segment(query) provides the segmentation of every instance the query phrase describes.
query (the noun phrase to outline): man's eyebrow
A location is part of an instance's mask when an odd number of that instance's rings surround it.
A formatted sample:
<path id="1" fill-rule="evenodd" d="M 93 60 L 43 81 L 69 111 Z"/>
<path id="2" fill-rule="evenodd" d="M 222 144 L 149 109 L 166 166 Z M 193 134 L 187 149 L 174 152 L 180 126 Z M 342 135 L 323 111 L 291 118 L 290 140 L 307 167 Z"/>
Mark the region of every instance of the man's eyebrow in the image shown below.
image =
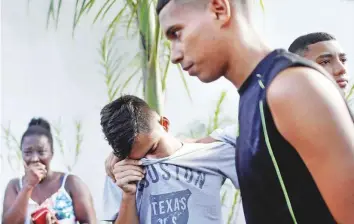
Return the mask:
<path id="1" fill-rule="evenodd" d="M 331 58 L 334 56 L 330 53 L 325 53 L 321 55 L 316 59 L 330 58 Z"/>
<path id="2" fill-rule="evenodd" d="M 347 57 L 346 53 L 340 53 L 339 56 L 342 57 Z"/>

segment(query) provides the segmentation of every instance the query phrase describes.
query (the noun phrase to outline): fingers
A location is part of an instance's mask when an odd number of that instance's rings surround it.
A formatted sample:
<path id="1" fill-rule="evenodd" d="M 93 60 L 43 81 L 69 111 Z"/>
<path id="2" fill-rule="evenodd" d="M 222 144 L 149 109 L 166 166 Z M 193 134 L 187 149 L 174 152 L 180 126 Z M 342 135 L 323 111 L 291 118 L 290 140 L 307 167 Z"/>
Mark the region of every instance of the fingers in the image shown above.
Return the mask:
<path id="1" fill-rule="evenodd" d="M 114 164 L 112 164 L 112 156 L 114 156 L 113 153 L 110 153 L 110 154 L 105 161 L 105 169 L 106 173 L 111 179 L 115 181 L 113 173 L 113 168 Z"/>
<path id="2" fill-rule="evenodd" d="M 140 177 L 142 179 L 144 178 L 144 174 L 139 171 L 133 170 L 124 170 L 126 171 L 115 173 L 114 179 L 119 180 L 128 176 L 133 176 Z"/>
<path id="3" fill-rule="evenodd" d="M 115 166 L 113 165 L 120 161 L 120 159 L 112 154 L 113 156 L 111 162 L 111 166 Z"/>
<path id="4" fill-rule="evenodd" d="M 52 213 L 48 212 L 46 215 L 46 223 L 49 224 L 54 224 L 58 223 L 57 219 L 56 218 Z"/>
<path id="5" fill-rule="evenodd" d="M 47 172 L 45 165 L 44 165 L 41 163 L 32 163 L 28 165 L 28 169 L 30 169 L 34 171 L 42 171 Z"/>
<path id="6" fill-rule="evenodd" d="M 52 217 L 50 213 L 48 212 L 46 215 L 46 224 L 51 224 L 52 222 Z"/>
<path id="7" fill-rule="evenodd" d="M 138 176 L 126 176 L 120 179 L 117 179 L 116 182 L 117 186 L 124 190 L 127 186 L 127 185 L 131 185 L 136 186 L 136 182 L 140 181 L 141 179 L 142 181 L 142 177 Z M 135 183 L 132 183 L 133 182 Z"/>
<path id="8" fill-rule="evenodd" d="M 145 172 L 143 168 L 139 166 L 133 165 L 116 165 L 113 170 L 113 175 L 117 175 L 115 174 L 123 172 L 129 170 L 130 170 L 134 171 L 139 172 L 142 174 L 146 173 Z"/>
<path id="9" fill-rule="evenodd" d="M 134 165 L 138 166 L 142 165 L 142 162 L 139 160 L 125 159 L 123 160 L 122 160 L 116 163 L 117 166 L 117 164 L 124 165 Z"/>
<path id="10" fill-rule="evenodd" d="M 123 186 L 122 190 L 125 192 L 129 192 L 133 193 L 136 192 L 137 188 L 136 184 L 131 184 Z"/>

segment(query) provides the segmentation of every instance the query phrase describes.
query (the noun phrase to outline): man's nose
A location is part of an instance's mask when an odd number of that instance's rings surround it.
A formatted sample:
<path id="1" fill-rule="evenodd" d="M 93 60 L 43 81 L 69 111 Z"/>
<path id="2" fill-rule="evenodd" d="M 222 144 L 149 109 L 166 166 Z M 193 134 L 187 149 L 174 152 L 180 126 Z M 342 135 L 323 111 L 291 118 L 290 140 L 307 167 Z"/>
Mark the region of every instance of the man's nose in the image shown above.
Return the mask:
<path id="1" fill-rule="evenodd" d="M 183 54 L 180 44 L 173 42 L 172 41 L 171 50 L 171 62 L 175 64 L 181 63 L 183 59 Z"/>
<path id="2" fill-rule="evenodd" d="M 346 67 L 344 63 L 342 61 L 338 60 L 337 60 L 334 66 L 333 70 L 334 76 L 340 76 L 346 74 Z"/>

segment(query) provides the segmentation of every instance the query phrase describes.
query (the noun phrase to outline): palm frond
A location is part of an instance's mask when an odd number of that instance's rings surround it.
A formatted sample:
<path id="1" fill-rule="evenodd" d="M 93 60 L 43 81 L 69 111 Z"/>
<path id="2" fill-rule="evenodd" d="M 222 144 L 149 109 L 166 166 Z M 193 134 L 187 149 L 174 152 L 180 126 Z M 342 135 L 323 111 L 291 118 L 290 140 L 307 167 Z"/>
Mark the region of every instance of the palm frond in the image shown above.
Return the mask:
<path id="1" fill-rule="evenodd" d="M 183 83 L 185 89 L 187 93 L 190 100 L 192 101 L 192 97 L 189 89 L 188 84 L 185 78 L 185 76 L 182 69 L 181 65 L 177 65 L 178 70 Z"/>
<path id="2" fill-rule="evenodd" d="M 236 208 L 235 210 L 237 203 L 238 205 L 237 201 L 238 203 L 239 193 L 240 193 L 239 190 L 236 190 L 234 194 L 234 197 L 232 207 L 230 210 L 230 212 L 228 218 L 228 222 L 226 223 L 231 224 L 232 222 L 232 218 L 233 220 L 234 215 Z"/>
<path id="3" fill-rule="evenodd" d="M 48 29 L 49 25 L 51 19 L 55 20 L 55 13 L 54 4 L 54 0 L 50 0 L 49 6 L 47 14 L 47 22 L 46 26 Z"/>
<path id="4" fill-rule="evenodd" d="M 350 89 L 346 97 L 346 100 L 349 100 L 352 96 L 354 93 L 354 84 L 353 84 Z"/>
<path id="5" fill-rule="evenodd" d="M 264 0 L 263 2 L 263 0 L 259 0 L 259 3 L 263 12 L 265 12 Z"/>
<path id="6" fill-rule="evenodd" d="M 59 18 L 61 8 L 62 4 L 62 0 L 58 0 L 57 11 L 56 16 L 56 20 L 55 18 L 56 22 L 56 30 L 58 28 Z"/>
<path id="7" fill-rule="evenodd" d="M 220 115 L 222 103 L 224 102 L 227 92 L 226 91 L 222 91 L 217 103 L 214 114 L 213 121 L 213 128 L 214 130 L 218 128 L 219 126 Z"/>
<path id="8" fill-rule="evenodd" d="M 7 160 L 9 165 L 12 170 L 18 170 L 20 167 L 21 162 L 22 158 L 21 147 L 19 139 L 18 141 L 17 139 L 11 130 L 10 125 L 9 123 L 9 125 L 7 128 L 3 126 L 2 127 L 2 132 L 4 133 L 2 137 L 4 138 L 6 147 L 7 147 L 10 152 L 7 156 Z"/>
<path id="9" fill-rule="evenodd" d="M 100 9 L 98 13 L 96 15 L 93 21 L 93 23 L 95 23 L 101 15 L 102 13 L 105 9 L 111 0 L 106 0 L 106 1 Z"/>
<path id="10" fill-rule="evenodd" d="M 59 119 L 55 124 L 54 122 L 51 126 L 53 127 L 54 133 L 54 138 L 56 142 L 59 147 L 60 153 L 61 153 L 63 157 L 65 157 L 64 142 L 62 138 L 61 125 L 61 120 L 59 117 Z"/>
<path id="11" fill-rule="evenodd" d="M 75 158 L 73 166 L 75 166 L 78 160 L 79 156 L 81 153 L 81 146 L 83 141 L 82 126 L 82 121 L 78 120 L 79 121 L 75 121 L 76 135 L 75 153 Z"/>

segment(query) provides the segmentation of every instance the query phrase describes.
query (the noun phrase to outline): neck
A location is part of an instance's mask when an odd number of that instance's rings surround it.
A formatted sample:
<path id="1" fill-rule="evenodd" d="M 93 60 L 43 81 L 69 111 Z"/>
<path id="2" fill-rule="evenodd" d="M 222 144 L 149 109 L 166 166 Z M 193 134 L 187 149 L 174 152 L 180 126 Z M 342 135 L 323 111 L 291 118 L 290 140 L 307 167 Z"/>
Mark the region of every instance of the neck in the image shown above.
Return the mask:
<path id="1" fill-rule="evenodd" d="M 161 137 L 161 139 L 158 144 L 156 149 L 155 158 L 161 158 L 169 156 L 173 154 L 182 147 L 183 144 L 178 139 L 171 135 L 167 133 Z"/>
<path id="2" fill-rule="evenodd" d="M 238 41 L 229 41 L 229 43 L 232 43 L 230 47 L 232 49 L 230 55 L 230 61 L 228 67 L 228 71 L 225 76 L 225 78 L 232 82 L 238 90 L 241 86 L 251 74 L 251 73 L 259 63 L 265 56 L 271 52 L 271 48 L 267 46 L 257 33 L 247 21 L 237 21 L 235 29 L 239 32 L 236 32 Z"/>

